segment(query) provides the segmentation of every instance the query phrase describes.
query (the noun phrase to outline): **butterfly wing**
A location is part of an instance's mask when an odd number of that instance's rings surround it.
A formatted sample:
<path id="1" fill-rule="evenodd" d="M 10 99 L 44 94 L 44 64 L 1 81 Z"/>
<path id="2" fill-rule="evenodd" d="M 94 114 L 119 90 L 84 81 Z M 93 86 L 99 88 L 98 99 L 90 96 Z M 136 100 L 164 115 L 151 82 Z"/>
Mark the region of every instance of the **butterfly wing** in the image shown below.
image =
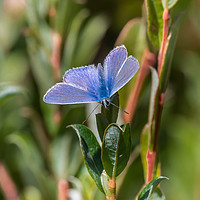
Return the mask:
<path id="1" fill-rule="evenodd" d="M 125 61 L 127 57 L 127 51 L 124 45 L 121 46 L 117 47 L 112 50 L 107 56 L 104 62 L 104 68 L 105 80 L 107 87 L 109 91 L 110 93 L 111 91 L 111 90 L 114 86 L 115 79 L 117 75 L 118 72 Z"/>
<path id="2" fill-rule="evenodd" d="M 91 65 L 91 66 L 82 67 L 78 68 L 75 68 L 66 72 L 63 78 L 63 82 L 62 83 L 58 83 L 48 90 L 47 92 L 44 96 L 44 100 L 46 103 L 59 104 L 71 104 L 82 103 L 99 102 L 99 100 L 98 93 L 99 95 L 98 87 L 99 89 L 98 82 L 98 75 L 97 70 L 95 66 Z"/>
<path id="3" fill-rule="evenodd" d="M 137 59 L 131 56 L 129 56 L 125 61 L 122 66 L 119 70 L 114 80 L 114 83 L 112 88 L 111 89 L 110 96 L 111 96 L 115 93 L 127 83 L 128 83 L 138 70 L 139 68 L 139 63 Z"/>
<path id="4" fill-rule="evenodd" d="M 109 96 L 111 96 L 115 93 L 121 88 L 128 82 L 129 82 L 131 78 L 132 78 L 139 68 L 139 65 L 138 60 L 131 56 L 130 55 L 127 59 L 127 51 L 124 45 L 117 47 L 110 52 L 106 58 L 104 62 L 104 68 L 105 78 L 109 92 Z"/>
<path id="5" fill-rule="evenodd" d="M 65 83 L 57 83 L 47 91 L 47 92 L 44 96 L 43 101 L 44 99 L 44 102 L 52 104 L 72 104 L 83 103 L 87 103 L 98 102 L 98 98 L 97 100 L 96 96 L 93 96 L 89 93 L 88 92 L 78 88 L 72 86 Z"/>

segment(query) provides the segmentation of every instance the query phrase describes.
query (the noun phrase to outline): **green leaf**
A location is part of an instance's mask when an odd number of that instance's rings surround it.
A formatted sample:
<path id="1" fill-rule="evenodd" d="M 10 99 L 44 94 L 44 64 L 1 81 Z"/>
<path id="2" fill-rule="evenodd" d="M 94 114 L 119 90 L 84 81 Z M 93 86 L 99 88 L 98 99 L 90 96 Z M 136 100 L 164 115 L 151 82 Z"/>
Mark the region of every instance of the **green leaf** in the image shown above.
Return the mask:
<path id="1" fill-rule="evenodd" d="M 70 125 L 70 127 L 74 128 L 79 138 L 81 148 L 85 163 L 89 173 L 94 180 L 99 189 L 104 193 L 104 191 L 101 182 L 101 174 L 103 170 L 103 166 L 101 160 L 101 150 L 100 146 L 95 137 L 92 131 L 85 126 L 80 124 L 73 124 L 75 125 Z"/>
<path id="2" fill-rule="evenodd" d="M 116 106 L 114 106 L 111 104 L 109 105 L 107 109 L 102 105 L 101 110 L 102 114 L 104 114 L 104 115 L 107 119 L 109 122 L 110 123 L 115 123 L 117 120 L 119 109 L 119 96 L 118 92 L 116 93 L 112 96 L 110 100 L 111 100 L 111 102 Z"/>
<path id="3" fill-rule="evenodd" d="M 73 135 L 69 133 L 69 134 L 62 135 L 60 136 L 55 139 L 50 147 L 51 147 L 50 152 L 51 164 L 53 172 L 57 179 L 63 178 L 67 178 L 70 176 L 74 175 L 78 172 L 83 161 L 84 160 L 80 159 L 80 149 L 79 144 L 74 142 L 72 137 Z"/>
<path id="4" fill-rule="evenodd" d="M 147 17 L 147 21 L 148 25 L 147 30 L 148 36 L 152 44 L 159 49 L 159 48 L 161 44 L 162 39 L 163 25 L 163 21 L 162 17 L 163 13 L 163 9 L 162 2 L 159 0 L 146 0 Z"/>
<path id="5" fill-rule="evenodd" d="M 105 131 L 105 132 L 102 145 L 102 160 L 104 168 L 107 174 L 111 177 L 115 177 L 119 175 L 122 172 L 126 165 L 128 161 L 130 154 L 131 143 L 130 134 L 130 129 L 129 124 L 125 124 L 122 128 L 120 127 L 116 124 L 110 124 Z"/>
<path id="6" fill-rule="evenodd" d="M 155 161 L 154 168 L 155 168 L 154 171 L 154 177 L 152 178 L 159 177 L 161 174 L 161 164 L 158 157 L 157 158 Z"/>
<path id="7" fill-rule="evenodd" d="M 161 177 L 157 177 L 155 178 L 145 186 L 138 196 L 137 199 L 138 200 L 149 200 L 150 197 L 152 193 L 156 188 L 161 181 L 166 179 L 167 181 L 168 179 L 167 177 L 159 176 Z"/>
<path id="8" fill-rule="evenodd" d="M 56 13 L 54 21 L 54 29 L 58 32 L 59 32 L 62 37 L 63 38 L 64 38 L 66 30 L 69 28 L 69 25 L 72 20 L 74 14 L 73 12 L 75 11 L 73 7 L 74 6 L 72 1 L 68 0 L 64 1 L 59 1 L 57 6 Z"/>
<path id="9" fill-rule="evenodd" d="M 150 126 L 152 125 L 153 118 L 155 110 L 154 111 L 154 106 L 156 102 L 155 103 L 156 99 L 156 96 L 159 84 L 159 80 L 157 72 L 153 67 L 150 67 L 152 77 L 151 80 L 151 92 L 150 96 L 149 111 L 148 121 Z"/>
<path id="10" fill-rule="evenodd" d="M 23 199 L 30 200 L 41 200 L 42 198 L 42 196 L 38 188 L 33 186 L 26 186 L 21 195 L 22 197 L 23 195 Z"/>
<path id="11" fill-rule="evenodd" d="M 107 197 L 109 197 L 110 199 L 111 193 L 109 187 L 109 177 L 104 169 L 101 175 L 101 182 L 103 186 L 106 196 Z"/>
<path id="12" fill-rule="evenodd" d="M 179 1 L 177 0 L 162 0 L 163 7 L 166 8 L 170 9 Z"/>
<path id="13" fill-rule="evenodd" d="M 105 129 L 108 127 L 109 123 L 105 116 L 101 113 L 97 113 L 99 114 L 96 114 L 96 119 L 97 127 L 99 134 L 99 135 L 101 139 L 102 142 L 103 138 L 103 137 Z"/>
<path id="14" fill-rule="evenodd" d="M 126 47 L 129 53 L 135 57 L 139 60 L 141 60 L 142 56 L 144 51 L 147 46 L 146 37 L 146 28 L 145 23 L 143 19 L 135 18 L 131 20 L 123 27 L 123 28 L 119 35 L 115 44 L 115 46 L 120 46 L 118 45 L 124 44 Z"/>
<path id="15" fill-rule="evenodd" d="M 47 88 L 48 88 L 53 85 L 54 82 L 52 73 L 52 69 L 50 61 L 50 57 L 52 49 L 51 45 L 52 43 L 52 36 L 51 31 L 47 24 L 42 22 L 40 22 L 40 27 L 42 28 L 34 29 L 30 29 L 30 34 L 26 38 L 28 54 L 29 54 L 32 71 L 37 84 L 42 96 L 46 92 Z"/>
<path id="16" fill-rule="evenodd" d="M 73 60 L 72 64 L 73 66 L 77 66 L 88 65 L 94 57 L 95 56 L 99 46 L 99 43 L 102 39 L 108 27 L 108 25 L 107 21 L 105 17 L 99 15 L 89 20 L 85 27 L 83 29 L 82 27 L 82 32 L 81 32 L 79 37 L 78 46 L 74 55 L 73 56 Z"/>
<path id="17" fill-rule="evenodd" d="M 150 131 L 149 126 L 150 125 L 146 124 L 143 129 L 141 136 L 140 142 L 141 146 L 141 157 L 144 173 L 144 177 L 146 181 L 147 173 L 147 165 L 146 156 L 149 145 L 149 133 Z"/>
<path id="18" fill-rule="evenodd" d="M 79 35 L 81 28 L 81 27 L 85 21 L 89 14 L 87 10 L 83 9 L 77 14 L 72 22 L 71 28 L 70 29 L 66 40 L 64 49 L 62 65 L 62 69 L 66 70 L 66 67 L 68 67 L 72 66 L 72 60 L 75 53 L 77 43 Z"/>
<path id="19" fill-rule="evenodd" d="M 2 53 L 0 49 L 0 81 L 2 84 L 3 82 L 8 83 L 10 82 L 11 84 L 20 83 L 23 81 L 21 80 L 26 80 L 25 78 L 27 77 L 28 69 L 29 71 L 28 57 L 26 56 L 27 52 L 24 52 L 18 49 L 12 51 L 7 54 L 6 52 L 3 57 L 1 54 Z M 6 40 L 4 39 L 3 39 L 4 41 Z M 12 46 L 14 45 L 13 43 Z M 8 50 L 5 51 L 7 52 Z M 11 42 L 10 40 L 9 42 Z"/>
<path id="20" fill-rule="evenodd" d="M 164 53 L 164 60 L 161 72 L 160 79 L 160 83 L 159 87 L 161 91 L 162 92 L 166 90 L 166 86 L 167 86 L 168 79 L 170 72 L 171 62 L 174 52 L 176 41 L 177 34 L 179 25 L 181 18 L 181 16 L 179 16 L 176 21 L 173 25 L 167 39 L 165 48 Z"/>
<path id="21" fill-rule="evenodd" d="M 30 134 L 26 132 L 24 133 L 19 132 L 15 132 L 7 137 L 7 141 L 11 144 L 15 144 L 18 148 L 20 153 L 18 158 L 19 162 L 18 163 L 20 167 L 19 169 L 20 169 L 21 174 L 24 179 L 25 183 L 27 183 L 31 180 L 35 180 L 36 185 L 40 190 L 42 195 L 42 199 L 47 199 L 51 200 L 55 199 L 54 192 L 55 192 L 54 188 L 56 187 L 55 183 L 52 178 L 50 178 L 47 174 L 47 170 L 44 157 L 42 157 L 41 153 L 38 148 L 38 146 L 34 141 Z"/>
<path id="22" fill-rule="evenodd" d="M 27 163 L 32 171 L 36 173 L 36 172 L 40 171 L 40 167 L 43 166 L 44 162 L 43 164 L 44 160 L 41 157 L 41 156 L 40 152 L 39 152 L 37 147 L 33 141 L 33 140 L 28 133 L 27 133 L 16 132 L 8 136 L 7 141 L 12 144 L 14 144 L 18 147 L 22 154 L 26 163 Z M 33 159 L 35 162 L 32 163 Z"/>
<path id="23" fill-rule="evenodd" d="M 5 83 L 1 84 L 0 85 L 0 105 L 4 103 L 3 102 L 8 98 L 16 95 L 22 94 L 26 94 L 24 92 L 24 89 L 21 87 L 20 86 L 8 85 Z"/>
<path id="24" fill-rule="evenodd" d="M 159 80 L 157 72 L 153 67 L 150 67 L 151 72 L 152 76 L 151 85 L 151 90 L 149 106 L 148 124 L 149 126 L 149 139 L 150 145 L 149 143 L 150 151 L 152 151 L 154 137 L 153 133 L 154 133 L 155 120 L 157 111 L 156 112 L 156 108 L 155 110 L 157 104 L 158 98 L 158 92 Z"/>
<path id="25" fill-rule="evenodd" d="M 152 194 L 151 196 L 152 200 L 165 200 L 166 199 L 164 195 L 160 189 L 158 188 L 156 188 Z"/>
<path id="26" fill-rule="evenodd" d="M 39 25 L 40 21 L 45 18 L 45 14 L 47 13 L 47 6 L 44 5 L 44 2 L 46 1 L 38 1 L 28 0 L 25 5 L 26 5 L 26 10 L 25 8 L 26 14 L 26 19 L 29 25 L 30 24 L 31 26 L 35 26 L 35 27 Z"/>

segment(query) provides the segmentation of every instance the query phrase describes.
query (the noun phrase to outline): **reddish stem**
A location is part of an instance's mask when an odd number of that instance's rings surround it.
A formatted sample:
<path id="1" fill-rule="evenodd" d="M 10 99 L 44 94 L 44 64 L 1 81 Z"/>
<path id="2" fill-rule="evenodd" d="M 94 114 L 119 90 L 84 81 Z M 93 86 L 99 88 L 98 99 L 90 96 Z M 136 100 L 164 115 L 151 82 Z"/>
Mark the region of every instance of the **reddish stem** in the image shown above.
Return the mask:
<path id="1" fill-rule="evenodd" d="M 114 178 L 110 178 L 109 181 L 109 187 L 111 195 L 110 198 L 111 199 L 107 198 L 110 200 L 116 200 L 116 181 L 115 176 Z"/>
<path id="2" fill-rule="evenodd" d="M 6 199 L 9 200 L 20 200 L 19 196 L 18 195 L 16 187 L 9 174 L 6 168 L 3 164 L 3 163 L 0 162 L 0 184 L 2 191 L 4 194 Z"/>
<path id="3" fill-rule="evenodd" d="M 59 179 L 58 186 L 58 200 L 68 200 L 68 194 L 67 196 L 68 190 L 68 185 L 67 181 L 66 181 L 62 179 L 60 181 Z"/>
<path id="4" fill-rule="evenodd" d="M 167 39 L 169 27 L 169 19 L 170 17 L 169 12 L 167 8 L 165 8 L 163 14 L 163 34 L 162 41 L 158 57 L 158 75 L 160 78 L 161 69 L 163 65 L 163 60 L 165 47 Z"/>
<path id="5" fill-rule="evenodd" d="M 155 124 L 155 132 L 154 136 L 153 151 L 157 152 L 155 151 L 157 151 L 157 146 L 158 140 L 159 130 L 161 118 L 162 112 L 164 101 L 164 93 L 160 93 L 159 96 L 159 101 L 157 107 L 156 123 Z"/>
<path id="6" fill-rule="evenodd" d="M 155 151 L 151 152 L 148 150 L 150 149 L 148 149 L 146 157 L 147 163 L 147 176 L 146 183 L 149 183 L 152 179 L 154 167 L 155 160 L 156 156 L 156 152 Z"/>
<path id="7" fill-rule="evenodd" d="M 59 33 L 55 32 L 53 32 L 52 37 L 52 52 L 50 60 L 51 62 L 53 73 L 54 78 L 55 82 L 61 81 L 60 80 L 61 73 L 60 66 L 60 61 L 61 51 L 61 47 L 62 39 Z"/>
<path id="8" fill-rule="evenodd" d="M 158 103 L 155 108 L 156 111 L 155 128 L 153 140 L 153 151 L 151 152 L 150 153 L 148 149 L 146 160 L 147 158 L 147 183 L 151 180 L 153 176 L 153 172 L 155 164 L 155 159 L 156 157 L 158 140 L 159 130 L 162 112 L 163 105 L 164 101 L 164 93 L 163 93 L 159 90 L 157 91 L 158 95 Z M 160 79 L 160 77 L 163 65 L 164 59 L 164 53 L 167 39 L 168 35 L 169 25 L 169 19 L 170 17 L 169 12 L 167 8 L 165 8 L 163 14 L 163 37 L 160 49 L 158 56 L 158 75 Z"/>
<path id="9" fill-rule="evenodd" d="M 142 86 L 145 79 L 147 75 L 149 70 L 149 66 L 153 66 L 155 63 L 156 62 L 155 55 L 151 53 L 150 52 L 147 48 L 144 52 L 141 63 L 141 66 L 137 78 L 134 89 L 133 90 L 131 93 L 127 103 L 127 106 L 125 110 L 129 113 L 127 116 L 126 112 L 123 117 L 125 123 L 129 123 L 131 122 L 134 115 L 134 114 L 138 100 L 141 89 Z"/>
<path id="10" fill-rule="evenodd" d="M 61 78 L 61 71 L 60 67 L 61 57 L 61 48 L 62 40 L 61 35 L 57 32 L 53 32 L 52 35 L 52 53 L 50 58 L 52 69 L 53 77 L 55 82 L 59 82 Z M 54 115 L 54 120 L 58 125 L 61 121 L 61 113 L 59 107 L 58 109 Z M 53 9 L 52 12 L 54 12 Z"/>

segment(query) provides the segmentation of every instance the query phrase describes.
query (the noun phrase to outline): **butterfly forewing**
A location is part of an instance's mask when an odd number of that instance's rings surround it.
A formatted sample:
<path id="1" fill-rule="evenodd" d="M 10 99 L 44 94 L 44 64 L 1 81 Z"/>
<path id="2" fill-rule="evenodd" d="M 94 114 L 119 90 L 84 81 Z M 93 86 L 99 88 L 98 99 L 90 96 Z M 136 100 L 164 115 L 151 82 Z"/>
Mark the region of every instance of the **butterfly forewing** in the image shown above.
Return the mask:
<path id="1" fill-rule="evenodd" d="M 63 77 L 63 81 L 70 85 L 87 91 L 95 95 L 99 94 L 98 93 L 99 81 L 98 77 L 98 73 L 97 69 L 94 65 L 90 65 L 90 66 L 81 67 L 72 69 L 67 71 L 64 75 Z"/>
<path id="2" fill-rule="evenodd" d="M 44 97 L 44 101 L 47 103 L 56 104 L 69 104 L 84 103 L 88 103 L 97 102 L 98 100 L 96 96 L 84 90 L 77 88 L 74 87 L 65 83 L 57 83 L 57 84 L 48 90 Z"/>
<path id="3" fill-rule="evenodd" d="M 123 64 L 119 70 L 114 80 L 113 88 L 111 88 L 111 96 L 115 93 L 127 83 L 130 81 L 130 80 L 135 74 L 139 68 L 139 64 L 137 60 L 137 59 L 133 58 L 135 57 L 129 56 Z"/>
<path id="4" fill-rule="evenodd" d="M 105 80 L 109 91 L 110 93 L 112 89 L 115 81 L 115 78 L 118 72 L 125 61 L 127 57 L 127 52 L 126 48 L 122 45 L 123 46 L 117 47 L 110 52 L 106 58 L 104 62 L 104 68 Z"/>

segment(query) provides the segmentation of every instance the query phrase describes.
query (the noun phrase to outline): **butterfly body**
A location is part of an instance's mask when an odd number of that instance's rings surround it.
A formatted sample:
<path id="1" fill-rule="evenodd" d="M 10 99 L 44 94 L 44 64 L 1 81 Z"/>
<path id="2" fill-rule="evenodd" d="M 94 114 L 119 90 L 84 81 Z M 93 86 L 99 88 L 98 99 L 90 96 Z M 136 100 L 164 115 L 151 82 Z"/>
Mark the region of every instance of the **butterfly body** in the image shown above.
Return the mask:
<path id="1" fill-rule="evenodd" d="M 99 102 L 103 104 L 107 108 L 109 105 L 111 96 L 114 94 L 130 80 L 137 71 L 139 67 L 139 63 L 135 58 L 131 56 L 127 57 L 127 51 L 124 46 L 120 46 L 115 48 L 109 53 L 104 62 L 104 65 L 98 64 L 97 67 L 93 65 L 86 66 L 77 68 L 71 69 L 66 72 L 63 77 L 63 82 L 57 84 L 50 88 L 44 96 L 44 101 L 48 103 L 57 104 L 69 104 L 84 103 Z"/>

